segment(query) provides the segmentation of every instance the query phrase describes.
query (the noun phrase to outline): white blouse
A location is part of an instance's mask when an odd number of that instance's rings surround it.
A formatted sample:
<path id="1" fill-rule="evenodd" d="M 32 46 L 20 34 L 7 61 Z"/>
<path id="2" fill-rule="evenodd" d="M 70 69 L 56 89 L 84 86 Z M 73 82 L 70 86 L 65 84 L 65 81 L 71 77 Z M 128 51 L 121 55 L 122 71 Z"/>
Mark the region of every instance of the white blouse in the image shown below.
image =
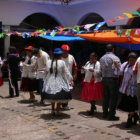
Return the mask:
<path id="1" fill-rule="evenodd" d="M 120 92 L 123 94 L 125 94 L 129 96 L 129 95 L 133 97 L 134 96 L 136 95 L 137 83 L 136 76 L 133 72 L 133 67 L 135 66 L 131 66 L 127 63 L 129 62 L 126 62 L 122 64 L 120 70 L 120 74 L 121 76 L 124 72 L 124 74 L 122 82 L 120 89 Z"/>
<path id="2" fill-rule="evenodd" d="M 94 80 L 95 83 L 100 82 L 102 81 L 101 72 L 100 66 L 100 62 L 98 60 L 95 65 L 94 67 L 94 64 L 90 64 L 89 60 L 85 65 L 84 67 L 85 75 L 84 82 L 90 82 L 93 77 L 94 77 L 95 82 Z M 93 69 L 94 71 L 95 72 L 90 72 L 89 69 Z"/>
<path id="3" fill-rule="evenodd" d="M 56 59 L 53 63 L 53 73 L 50 73 L 50 71 L 52 60 L 49 60 L 47 63 L 46 68 L 46 72 L 47 72 L 45 80 L 44 78 L 43 92 L 45 92 L 49 94 L 55 94 L 63 90 L 67 92 L 69 92 L 71 89 L 71 85 L 69 84 L 71 80 L 72 81 L 73 80 L 72 76 L 69 71 L 65 64 L 66 63 L 62 60 L 57 60 L 57 76 L 55 76 L 56 66 Z"/>
<path id="4" fill-rule="evenodd" d="M 61 58 L 65 63 L 67 67 L 71 74 L 72 74 L 72 68 L 77 66 L 76 62 L 74 58 L 70 53 L 67 58 L 62 58 L 64 57 Z"/>
<path id="5" fill-rule="evenodd" d="M 37 74 L 37 79 L 43 79 L 44 77 L 44 71 L 40 71 L 40 69 L 45 68 L 46 64 L 49 59 L 49 55 L 45 52 L 41 50 L 41 52 L 40 50 L 41 56 L 37 58 L 36 68 Z"/>
<path id="6" fill-rule="evenodd" d="M 28 55 L 25 60 L 25 65 L 23 65 L 22 77 L 27 78 L 33 79 L 36 78 L 36 68 L 35 70 L 36 63 L 36 59 L 38 59 L 34 56 L 31 57 L 31 64 L 28 64 L 29 59 Z"/>

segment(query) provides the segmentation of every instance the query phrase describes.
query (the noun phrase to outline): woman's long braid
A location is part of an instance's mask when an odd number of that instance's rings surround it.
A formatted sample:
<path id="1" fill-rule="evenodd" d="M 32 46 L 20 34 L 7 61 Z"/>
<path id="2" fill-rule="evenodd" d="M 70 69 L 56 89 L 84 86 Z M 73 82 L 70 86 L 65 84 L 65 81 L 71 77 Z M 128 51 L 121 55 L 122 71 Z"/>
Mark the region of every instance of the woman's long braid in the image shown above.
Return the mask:
<path id="1" fill-rule="evenodd" d="M 51 63 L 50 73 L 52 74 L 53 72 L 53 68 L 54 56 Z"/>
<path id="2" fill-rule="evenodd" d="M 95 68 L 97 61 L 94 63 L 94 70 Z"/>
<path id="3" fill-rule="evenodd" d="M 57 58 L 56 60 L 56 66 L 55 77 L 56 79 L 58 71 L 57 70 Z"/>

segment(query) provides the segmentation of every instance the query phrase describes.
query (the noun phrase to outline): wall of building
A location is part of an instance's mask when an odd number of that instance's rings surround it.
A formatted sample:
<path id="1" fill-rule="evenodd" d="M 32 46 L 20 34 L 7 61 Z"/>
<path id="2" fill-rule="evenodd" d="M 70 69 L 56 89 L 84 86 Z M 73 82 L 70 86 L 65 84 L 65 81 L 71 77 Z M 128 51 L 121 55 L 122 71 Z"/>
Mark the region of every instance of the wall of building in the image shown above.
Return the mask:
<path id="1" fill-rule="evenodd" d="M 119 16 L 125 16 L 121 13 L 125 12 L 132 13 L 135 8 L 136 11 L 139 7 L 140 9 L 140 0 L 103 0 L 98 2 L 94 2 L 94 0 L 90 1 L 92 2 L 83 3 L 78 5 L 73 6 L 72 9 L 71 14 L 69 15 L 69 24 L 70 22 L 73 25 L 77 24 L 81 22 L 82 19 L 83 21 L 84 16 L 88 15 L 90 13 L 96 13 L 103 17 L 106 20 L 114 20 L 114 17 Z M 108 24 L 109 26 L 118 25 L 123 25 L 127 23 L 128 19 L 126 20 L 122 20 L 118 22 L 118 21 L 113 24 Z"/>
<path id="2" fill-rule="evenodd" d="M 73 26 L 80 23 L 84 18 L 87 15 L 91 13 L 97 13 L 102 16 L 105 20 L 112 20 L 117 16 L 122 16 L 123 14 L 121 13 L 125 12 L 132 13 L 134 9 L 137 10 L 140 6 L 140 0 L 102 0 L 96 1 L 92 0 L 89 2 L 78 4 L 66 6 L 47 4 L 36 3 L 30 2 L 24 2 L 16 0 L 0 0 L 0 21 L 2 21 L 3 25 L 18 25 L 28 16 L 35 13 L 45 13 L 51 16 L 55 19 L 63 26 Z M 123 20 L 112 24 L 108 24 L 109 26 L 116 25 L 121 25 L 126 24 L 128 20 Z"/>
<path id="3" fill-rule="evenodd" d="M 19 25 L 26 17 L 35 13 L 45 13 L 51 16 L 58 21 L 61 25 L 65 25 L 65 23 L 63 21 L 64 14 L 62 13 L 65 13 L 65 6 L 63 9 L 63 6 L 56 6 L 49 4 L 50 5 L 36 3 L 30 2 L 25 2 L 13 0 L 0 0 L 0 21 L 2 21 L 3 25 Z"/>

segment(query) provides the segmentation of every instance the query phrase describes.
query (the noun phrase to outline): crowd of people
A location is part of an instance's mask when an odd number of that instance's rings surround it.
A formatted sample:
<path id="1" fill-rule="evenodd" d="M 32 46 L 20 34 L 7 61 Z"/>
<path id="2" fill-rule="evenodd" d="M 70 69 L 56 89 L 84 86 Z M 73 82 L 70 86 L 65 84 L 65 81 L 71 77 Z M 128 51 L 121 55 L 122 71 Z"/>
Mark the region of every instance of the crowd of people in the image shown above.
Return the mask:
<path id="1" fill-rule="evenodd" d="M 38 91 L 41 99 L 39 103 L 44 104 L 45 101 L 51 103 L 52 115 L 59 114 L 61 107 L 68 108 L 68 101 L 72 100 L 72 96 L 71 92 L 73 88 L 75 80 L 77 79 L 77 67 L 76 62 L 73 56 L 69 54 L 70 48 L 68 45 L 62 45 L 61 48 L 55 48 L 53 52 L 51 57 L 44 51 L 40 49 L 29 46 L 24 49 L 26 54 L 24 62 L 21 62 L 19 55 L 17 52 L 15 47 L 9 47 L 9 53 L 6 59 L 2 61 L 0 57 L 0 87 L 3 84 L 1 68 L 4 63 L 8 66 L 9 78 L 9 94 L 12 99 L 15 96 L 19 97 L 19 91 L 29 92 L 29 101 L 34 102 L 35 100 L 35 96 L 34 91 Z M 83 87 L 81 95 L 81 100 L 87 101 L 91 104 L 91 108 L 88 112 L 89 115 L 94 116 L 96 108 L 96 100 L 103 100 L 103 118 L 112 121 L 116 121 L 120 119 L 116 115 L 116 108 L 128 112 L 128 118 L 125 127 L 128 128 L 140 121 L 139 117 L 140 113 L 140 56 L 137 60 L 137 54 L 133 52 L 129 53 L 127 62 L 121 63 L 120 59 L 115 55 L 113 46 L 109 44 L 106 46 L 106 54 L 104 55 L 98 61 L 98 55 L 94 52 L 90 54 L 90 58 L 88 62 L 80 69 L 81 73 L 85 74 L 83 81 L 82 80 Z M 22 75 L 21 73 L 21 78 L 20 91 L 18 85 L 18 78 L 19 66 L 20 64 Z"/>

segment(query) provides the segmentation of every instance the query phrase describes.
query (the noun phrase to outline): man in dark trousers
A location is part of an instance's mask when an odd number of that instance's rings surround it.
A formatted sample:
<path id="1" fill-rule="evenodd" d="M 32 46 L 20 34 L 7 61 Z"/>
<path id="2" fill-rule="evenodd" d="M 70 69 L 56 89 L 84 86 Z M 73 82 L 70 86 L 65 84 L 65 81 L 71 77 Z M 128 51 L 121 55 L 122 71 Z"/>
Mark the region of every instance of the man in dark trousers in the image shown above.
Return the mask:
<path id="1" fill-rule="evenodd" d="M 114 49 L 112 45 L 110 44 L 106 46 L 106 53 L 100 60 L 102 74 L 103 80 L 102 78 L 102 83 L 104 88 L 104 92 L 103 107 L 103 118 L 108 118 L 110 120 L 120 120 L 118 119 L 120 118 L 115 116 L 116 112 L 116 107 L 118 98 L 119 88 L 119 84 L 117 75 L 114 74 L 115 68 L 113 66 L 115 61 L 116 62 L 121 66 L 121 64 L 120 60 L 114 53 Z"/>
<path id="2" fill-rule="evenodd" d="M 20 72 L 19 67 L 20 58 L 18 53 L 17 52 L 16 48 L 14 47 L 10 47 L 9 50 L 9 55 L 8 53 L 7 59 L 5 63 L 8 64 L 9 78 L 9 93 L 11 98 L 14 97 L 14 93 L 18 98 L 19 95 L 18 82 L 19 70 Z"/>

